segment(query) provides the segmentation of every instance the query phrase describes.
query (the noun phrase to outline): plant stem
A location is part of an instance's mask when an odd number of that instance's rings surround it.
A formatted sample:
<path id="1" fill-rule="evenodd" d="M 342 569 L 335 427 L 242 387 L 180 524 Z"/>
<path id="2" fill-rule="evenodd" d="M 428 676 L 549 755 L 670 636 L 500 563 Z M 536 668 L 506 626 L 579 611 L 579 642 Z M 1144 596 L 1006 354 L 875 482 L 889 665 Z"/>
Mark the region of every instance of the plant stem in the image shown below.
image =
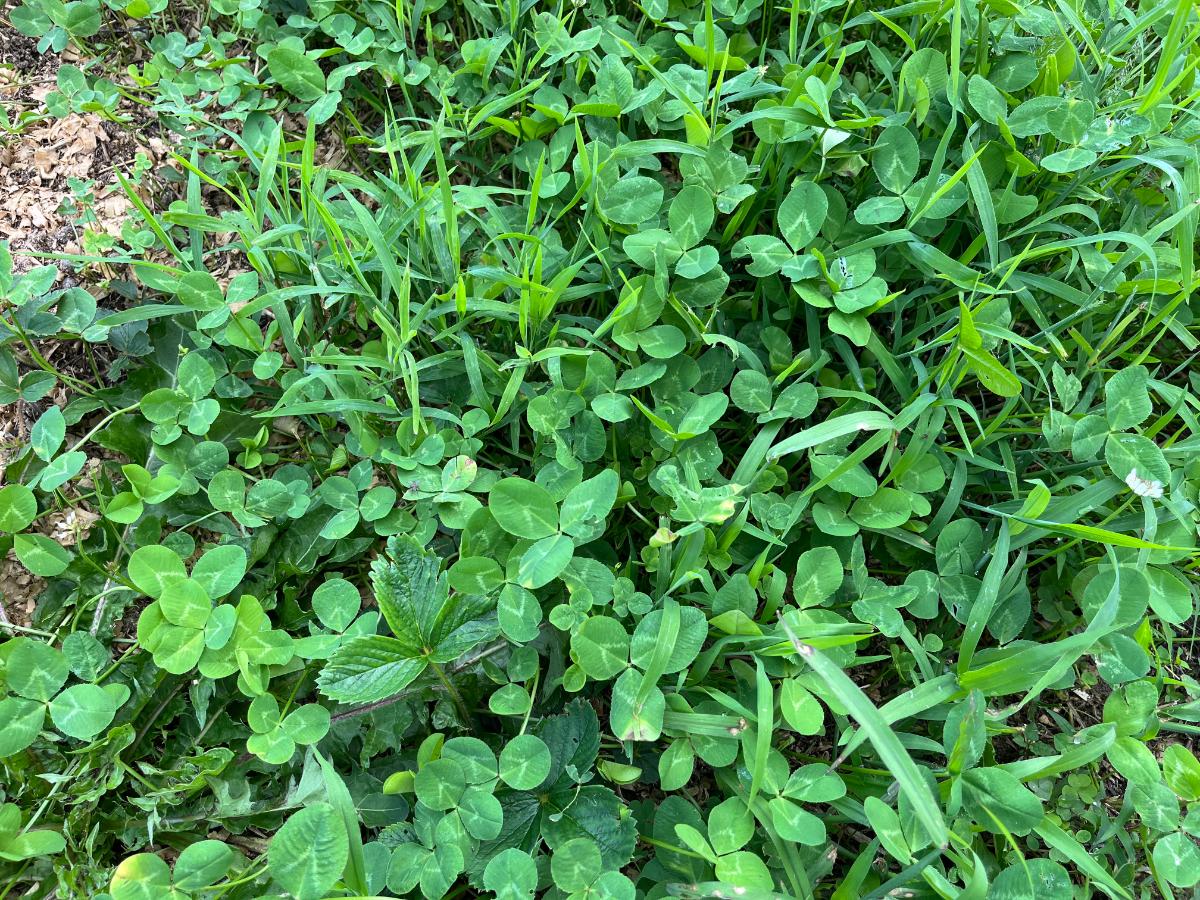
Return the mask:
<path id="1" fill-rule="evenodd" d="M 134 411 L 138 408 L 138 404 L 135 404 L 119 409 L 109 414 L 99 421 L 91 430 L 72 445 L 66 452 L 73 452 L 78 450 L 85 444 L 102 428 L 112 420 L 118 416 L 128 412 Z"/>
<path id="2" fill-rule="evenodd" d="M 467 724 L 472 721 L 472 716 L 461 694 L 449 679 L 444 669 L 438 664 L 431 661 L 429 664 L 444 686 L 455 704 L 464 723 Z"/>

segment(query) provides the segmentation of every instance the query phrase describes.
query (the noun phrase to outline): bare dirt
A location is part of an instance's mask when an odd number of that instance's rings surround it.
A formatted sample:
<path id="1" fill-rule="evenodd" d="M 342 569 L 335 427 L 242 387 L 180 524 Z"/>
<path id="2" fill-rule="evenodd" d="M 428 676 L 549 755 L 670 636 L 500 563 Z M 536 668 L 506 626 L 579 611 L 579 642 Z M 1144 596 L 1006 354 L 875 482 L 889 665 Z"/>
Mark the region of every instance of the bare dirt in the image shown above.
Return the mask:
<path id="1" fill-rule="evenodd" d="M 156 137 L 145 137 L 135 126 L 108 120 L 95 113 L 72 113 L 60 119 L 48 114 L 45 98 L 57 89 L 56 75 L 61 64 L 79 62 L 70 49 L 61 54 L 39 53 L 36 41 L 9 27 L 0 27 L 0 98 L 15 133 L 0 133 L 0 238 L 8 239 L 19 269 L 37 263 L 28 253 L 80 253 L 86 229 L 118 237 L 121 225 L 132 206 L 117 180 L 116 173 L 128 174 L 141 153 L 152 163 L 166 157 L 167 145 Z M 95 221 L 84 221 L 71 183 L 92 181 L 90 204 Z"/>
<path id="2" fill-rule="evenodd" d="M 82 254 L 87 230 L 116 237 L 132 205 L 116 180 L 116 172 L 128 173 L 142 152 L 153 162 L 166 156 L 166 146 L 161 141 L 137 137 L 134 129 L 92 114 L 72 113 L 61 119 L 49 115 L 45 98 L 57 88 L 56 75 L 61 64 L 79 61 L 71 54 L 39 53 L 36 41 L 17 32 L 7 21 L 12 2 L 0 2 L 0 101 L 11 130 L 0 130 L 0 240 L 8 241 L 17 273 L 49 261 L 38 254 Z M 44 580 L 27 572 L 10 551 L 0 562 L 0 623 L 30 628 L 37 598 L 45 586 Z M 62 407 L 70 398 L 62 383 L 35 405 L 21 401 L 0 408 L 0 484 L 4 483 L 4 467 L 13 449 L 27 442 L 30 427 L 52 402 Z M 39 520 L 38 529 L 66 546 L 74 545 L 97 518 L 84 505 L 60 515 L 52 513 Z M 82 341 L 39 341 L 41 355 L 60 371 L 90 380 L 90 364 L 82 352 Z M 68 263 L 59 263 L 58 287 L 82 286 L 102 297 L 106 292 L 101 285 L 81 282 Z M 89 202 L 94 221 L 83 221 L 72 182 L 91 182 Z M 14 348 L 20 370 L 27 371 L 29 362 L 20 348 Z"/>

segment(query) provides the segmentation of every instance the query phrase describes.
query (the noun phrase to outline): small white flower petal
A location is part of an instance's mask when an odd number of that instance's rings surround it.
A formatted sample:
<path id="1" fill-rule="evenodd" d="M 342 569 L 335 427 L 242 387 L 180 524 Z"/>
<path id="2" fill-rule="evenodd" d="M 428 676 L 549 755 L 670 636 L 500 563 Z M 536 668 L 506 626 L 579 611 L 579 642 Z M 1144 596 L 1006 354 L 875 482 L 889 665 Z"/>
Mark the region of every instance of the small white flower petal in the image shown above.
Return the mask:
<path id="1" fill-rule="evenodd" d="M 1146 479 L 1139 476 L 1135 468 L 1129 472 L 1125 480 L 1128 487 L 1137 495 L 1145 498 L 1158 499 L 1162 498 L 1164 494 L 1163 483 L 1157 480 Z"/>

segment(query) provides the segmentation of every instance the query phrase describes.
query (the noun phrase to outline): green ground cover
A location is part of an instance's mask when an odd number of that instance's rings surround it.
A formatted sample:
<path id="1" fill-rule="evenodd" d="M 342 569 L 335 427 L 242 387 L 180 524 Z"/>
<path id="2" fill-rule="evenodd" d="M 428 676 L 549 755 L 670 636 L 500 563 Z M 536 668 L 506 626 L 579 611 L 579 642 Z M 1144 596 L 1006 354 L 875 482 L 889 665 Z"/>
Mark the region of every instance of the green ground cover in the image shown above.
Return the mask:
<path id="1" fill-rule="evenodd" d="M 0 525 L 0 898 L 525 898 L 1183 898 L 1200 882 L 1200 688 L 1194 669 L 1200 423 L 1195 245 L 1200 191 L 1200 9 L 1190 2 L 930 0 L 878 6 L 855 0 L 574 1 L 20 0 L 1 14 L 0 154 L 8 153 L 9 198 L 53 189 L 64 230 L 0 242 L 0 413 L 5 419 Z M 101 133 L 106 155 L 81 175 L 52 174 L 56 138 Z"/>

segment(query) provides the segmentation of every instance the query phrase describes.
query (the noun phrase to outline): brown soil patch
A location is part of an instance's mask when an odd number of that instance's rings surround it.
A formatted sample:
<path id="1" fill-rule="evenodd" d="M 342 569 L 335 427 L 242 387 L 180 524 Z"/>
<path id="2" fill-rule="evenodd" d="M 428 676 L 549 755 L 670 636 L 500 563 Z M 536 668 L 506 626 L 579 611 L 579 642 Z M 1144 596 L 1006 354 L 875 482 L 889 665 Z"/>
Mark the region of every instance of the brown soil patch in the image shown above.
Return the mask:
<path id="1" fill-rule="evenodd" d="M 37 600 L 46 584 L 45 580 L 28 572 L 17 559 L 12 550 L 0 562 L 0 625 L 9 624 L 30 628 L 34 618 Z M 100 517 L 79 500 L 74 506 L 53 511 L 39 519 L 34 528 L 64 547 L 73 547 L 87 536 Z"/>
<path id="2" fill-rule="evenodd" d="M 88 233 L 118 237 L 132 206 L 115 176 L 132 172 L 141 154 L 153 165 L 167 158 L 168 145 L 154 135 L 158 127 L 140 120 L 140 109 L 120 109 L 120 115 L 135 117 L 129 124 L 110 121 L 94 113 L 71 113 L 60 119 L 49 114 L 45 100 L 57 87 L 57 72 L 63 63 L 82 63 L 72 47 L 60 54 L 39 52 L 36 41 L 19 33 L 7 21 L 15 0 L 0 0 L 0 104 L 13 131 L 0 131 L 0 240 L 8 240 L 17 273 L 48 262 L 36 254 L 75 254 L 96 251 L 84 242 Z M 51 402 L 63 407 L 70 397 L 61 382 L 49 396 L 31 405 L 21 400 L 0 410 L 0 484 L 7 459 L 27 441 L 30 427 Z M 107 347 L 88 347 L 78 340 L 39 339 L 38 352 L 61 373 L 91 383 L 109 355 Z M 83 287 L 93 292 L 103 307 L 123 308 L 128 302 L 119 294 L 109 292 L 106 281 L 112 273 L 96 269 L 75 271 L 75 263 L 59 261 L 56 288 Z M 90 210 L 85 218 L 71 182 L 91 184 L 85 195 Z M 20 346 L 13 347 L 21 373 L 31 370 L 32 362 Z M 149 187 L 149 175 L 141 181 Z"/>
<path id="3" fill-rule="evenodd" d="M 30 627 L 38 598 L 45 586 L 44 580 L 28 572 L 17 560 L 13 551 L 9 551 L 5 558 L 0 559 L 0 626 L 10 624 L 22 627 Z M 1 626 L 4 638 L 10 636 Z"/>
<path id="4" fill-rule="evenodd" d="M 0 135 L 0 238 L 9 240 L 18 270 L 37 264 L 27 253 L 81 253 L 86 230 L 118 237 L 125 217 L 132 207 L 115 176 L 131 171 L 140 152 L 156 163 L 167 155 L 167 144 L 156 137 L 146 138 L 144 128 L 109 121 L 94 113 L 72 113 L 61 119 L 49 115 L 45 98 L 57 88 L 56 75 L 60 65 L 79 61 L 70 47 L 60 55 L 38 52 L 36 42 L 8 26 L 0 27 L 0 101 L 17 133 Z M 96 221 L 82 222 L 70 179 L 92 181 L 92 212 Z M 12 3 L 4 3 L 3 19 Z"/>

